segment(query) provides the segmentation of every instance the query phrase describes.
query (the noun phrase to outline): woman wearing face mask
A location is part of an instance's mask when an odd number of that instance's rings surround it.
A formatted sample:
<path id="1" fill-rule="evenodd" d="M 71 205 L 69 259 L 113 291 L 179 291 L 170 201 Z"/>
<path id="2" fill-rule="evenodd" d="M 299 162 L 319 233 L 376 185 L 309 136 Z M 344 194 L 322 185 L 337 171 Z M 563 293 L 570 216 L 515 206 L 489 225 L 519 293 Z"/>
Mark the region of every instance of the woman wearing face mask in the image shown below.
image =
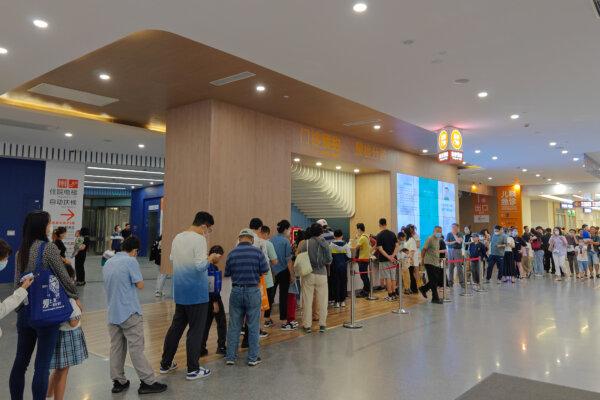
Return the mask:
<path id="1" fill-rule="evenodd" d="M 556 281 L 561 281 L 561 269 L 567 278 L 570 276 L 569 270 L 566 266 L 566 261 L 568 245 L 567 239 L 562 234 L 562 230 L 558 227 L 554 227 L 553 234 L 549 241 L 549 251 L 551 251 L 554 262 L 555 268 Z"/>
<path id="2" fill-rule="evenodd" d="M 504 249 L 504 258 L 503 263 L 502 282 L 516 282 L 516 278 L 518 275 L 518 271 L 516 266 L 513 252 L 515 247 L 515 242 L 516 230 L 510 229 L 506 232 L 508 236 L 507 235 L 506 245 Z"/>
<path id="3" fill-rule="evenodd" d="M 13 364 L 9 382 L 11 398 L 16 399 L 22 399 L 25 385 L 25 374 L 30 362 L 31 356 L 37 346 L 32 386 L 33 400 L 44 400 L 47 394 L 50 364 L 58 338 L 60 324 L 43 327 L 35 327 L 30 324 L 30 308 L 28 304 L 18 310 L 17 325 L 18 340 L 15 359 Z M 17 258 L 15 273 L 15 285 L 19 287 L 22 276 L 35 272 L 37 259 L 41 249 L 45 248 L 41 256 L 43 269 L 49 267 L 64 289 L 68 297 L 74 299 L 81 310 L 81 305 L 78 299 L 77 289 L 65 268 L 58 247 L 53 243 L 48 243 L 48 236 L 51 232 L 50 215 L 44 211 L 37 211 L 27 214 L 23 228 L 23 236 Z"/>
<path id="4" fill-rule="evenodd" d="M 20 287 L 15 290 L 13 294 L 0 303 L 0 319 L 2 319 L 22 303 L 27 297 L 27 290 L 33 281 L 33 278 L 28 278 L 21 283 Z M 0 239 L 0 271 L 4 270 L 8 264 L 9 258 L 12 251 L 11 247 L 4 240 Z M 2 332 L 0 329 L 0 337 L 2 336 Z"/>

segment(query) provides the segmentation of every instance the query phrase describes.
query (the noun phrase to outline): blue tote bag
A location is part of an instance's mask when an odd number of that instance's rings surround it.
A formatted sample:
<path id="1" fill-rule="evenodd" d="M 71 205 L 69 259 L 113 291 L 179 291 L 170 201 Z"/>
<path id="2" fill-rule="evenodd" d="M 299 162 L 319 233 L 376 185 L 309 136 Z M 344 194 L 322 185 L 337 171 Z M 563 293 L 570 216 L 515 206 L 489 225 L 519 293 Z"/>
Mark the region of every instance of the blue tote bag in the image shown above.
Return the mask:
<path id="1" fill-rule="evenodd" d="M 41 328 L 60 324 L 70 319 L 73 310 L 68 297 L 63 287 L 58 278 L 54 274 L 50 267 L 43 268 L 43 256 L 47 243 L 45 242 L 40 245 L 36 261 L 33 282 L 29 289 L 28 297 L 30 312 L 30 325 L 35 328 Z"/>

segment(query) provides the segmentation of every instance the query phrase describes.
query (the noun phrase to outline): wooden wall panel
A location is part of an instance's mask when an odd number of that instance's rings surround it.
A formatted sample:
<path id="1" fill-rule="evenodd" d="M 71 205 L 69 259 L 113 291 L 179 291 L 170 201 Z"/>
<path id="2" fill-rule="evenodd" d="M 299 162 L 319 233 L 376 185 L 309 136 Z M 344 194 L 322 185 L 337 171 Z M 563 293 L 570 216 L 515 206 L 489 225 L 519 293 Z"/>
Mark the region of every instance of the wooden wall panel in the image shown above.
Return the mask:
<path id="1" fill-rule="evenodd" d="M 356 214 L 351 218 L 350 225 L 351 232 L 355 232 L 355 225 L 360 222 L 364 223 L 368 234 L 379 232 L 378 222 L 381 217 L 385 217 L 388 221 L 388 226 L 391 230 L 395 230 L 395 217 L 392 213 L 391 196 L 391 181 L 389 172 L 378 173 L 359 175 L 356 176 L 355 186 L 356 195 L 355 199 L 356 203 Z"/>

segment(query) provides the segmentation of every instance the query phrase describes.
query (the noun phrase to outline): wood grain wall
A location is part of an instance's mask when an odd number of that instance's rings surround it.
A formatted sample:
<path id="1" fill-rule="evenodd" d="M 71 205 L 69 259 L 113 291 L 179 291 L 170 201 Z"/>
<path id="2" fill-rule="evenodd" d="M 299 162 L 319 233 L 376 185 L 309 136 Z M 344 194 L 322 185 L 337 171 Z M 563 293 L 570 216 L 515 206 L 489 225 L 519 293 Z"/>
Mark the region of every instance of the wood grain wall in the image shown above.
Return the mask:
<path id="1" fill-rule="evenodd" d="M 355 188 L 356 214 L 351 218 L 350 225 L 351 235 L 355 232 L 356 223 L 364 223 L 368 234 L 375 234 L 379 232 L 378 223 L 380 218 L 385 217 L 388 221 L 388 227 L 392 230 L 396 229 L 395 217 L 392 212 L 391 199 L 392 195 L 391 184 L 391 177 L 389 172 L 383 172 L 381 173 L 376 173 L 360 175 L 356 175 Z"/>

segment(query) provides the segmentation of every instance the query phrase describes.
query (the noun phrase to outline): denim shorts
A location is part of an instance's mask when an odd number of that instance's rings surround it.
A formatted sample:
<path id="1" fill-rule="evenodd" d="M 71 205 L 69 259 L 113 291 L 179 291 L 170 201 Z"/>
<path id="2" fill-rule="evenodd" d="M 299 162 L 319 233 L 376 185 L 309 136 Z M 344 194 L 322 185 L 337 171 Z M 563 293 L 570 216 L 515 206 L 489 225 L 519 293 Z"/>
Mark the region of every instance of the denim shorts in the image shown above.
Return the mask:
<path id="1" fill-rule="evenodd" d="M 588 266 L 588 261 L 578 261 L 579 269 L 580 272 L 585 272 L 587 270 Z"/>

